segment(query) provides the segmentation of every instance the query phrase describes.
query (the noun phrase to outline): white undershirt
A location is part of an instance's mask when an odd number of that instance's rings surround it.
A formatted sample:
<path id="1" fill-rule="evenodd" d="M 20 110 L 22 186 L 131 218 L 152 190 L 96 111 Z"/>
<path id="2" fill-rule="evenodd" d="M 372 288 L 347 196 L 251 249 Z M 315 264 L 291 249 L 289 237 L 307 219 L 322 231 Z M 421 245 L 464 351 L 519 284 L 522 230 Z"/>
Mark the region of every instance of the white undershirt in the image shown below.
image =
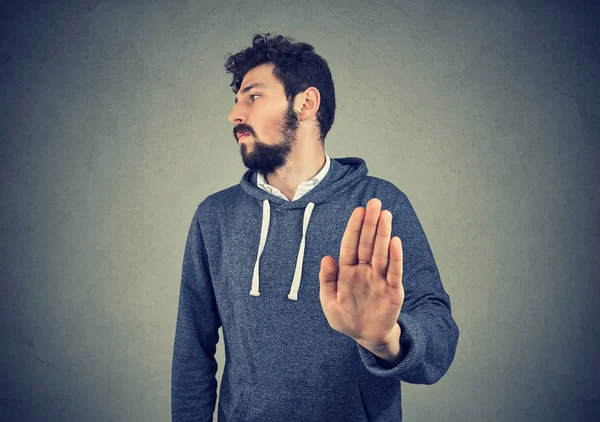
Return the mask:
<path id="1" fill-rule="evenodd" d="M 330 167 L 330 157 L 325 153 L 326 162 L 322 169 L 311 179 L 303 182 L 299 184 L 296 192 L 292 200 L 293 201 L 300 198 L 320 183 L 327 174 Z M 268 184 L 265 177 L 262 173 L 258 173 L 257 178 L 257 186 L 262 189 L 272 194 L 289 202 L 289 199 L 284 195 L 275 187 Z"/>

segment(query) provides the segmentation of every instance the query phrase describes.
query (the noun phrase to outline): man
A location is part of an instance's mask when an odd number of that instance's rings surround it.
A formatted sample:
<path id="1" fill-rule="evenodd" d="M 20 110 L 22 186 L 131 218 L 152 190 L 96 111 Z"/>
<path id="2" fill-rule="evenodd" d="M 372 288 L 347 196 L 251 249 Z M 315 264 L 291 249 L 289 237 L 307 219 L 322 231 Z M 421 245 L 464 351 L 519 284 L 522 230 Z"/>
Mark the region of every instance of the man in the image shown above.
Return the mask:
<path id="1" fill-rule="evenodd" d="M 391 183 L 368 175 L 365 162 L 358 158 L 331 159 L 324 151 L 324 140 L 334 120 L 335 102 L 333 83 L 327 63 L 308 45 L 281 36 L 255 35 L 252 46 L 227 58 L 226 68 L 233 76 L 234 106 L 229 117 L 247 171 L 239 184 L 209 196 L 199 204 L 190 227 L 184 256 L 172 373 L 172 421 L 211 421 L 216 401 L 216 348 L 219 326 L 223 329 L 226 358 L 218 407 L 219 421 L 402 421 L 400 382 L 433 384 L 446 373 L 454 357 L 459 333 L 426 236 L 406 195 Z"/>

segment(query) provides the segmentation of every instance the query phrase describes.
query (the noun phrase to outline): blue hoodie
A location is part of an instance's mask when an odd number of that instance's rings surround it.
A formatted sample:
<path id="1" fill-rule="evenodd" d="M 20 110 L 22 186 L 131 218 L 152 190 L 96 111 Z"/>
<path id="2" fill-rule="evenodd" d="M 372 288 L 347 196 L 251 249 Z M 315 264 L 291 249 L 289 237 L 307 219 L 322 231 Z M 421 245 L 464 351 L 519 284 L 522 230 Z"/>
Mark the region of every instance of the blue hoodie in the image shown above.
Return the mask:
<path id="1" fill-rule="evenodd" d="M 216 345 L 219 339 L 218 330 L 222 326 L 226 357 L 219 398 L 218 421 L 270 421 L 299 422 L 402 421 L 401 381 L 418 384 L 433 384 L 446 373 L 455 355 L 459 333 L 429 245 L 421 225 L 406 195 L 390 182 L 367 175 L 366 163 L 360 158 L 331 159 L 331 167 L 323 180 L 301 198 L 290 202 L 272 195 L 256 186 L 256 172 L 246 171 L 239 184 L 211 195 L 199 204 L 191 223 L 184 254 L 172 367 L 172 416 L 174 422 L 212 420 L 216 399 Z M 333 330 L 326 320 L 319 299 L 319 271 L 322 257 L 329 255 L 338 260 L 341 239 L 352 211 L 376 197 L 393 215 L 392 236 L 400 236 L 403 249 L 403 282 L 405 297 L 400 316 L 402 360 L 395 366 L 381 360 L 347 336 Z"/>

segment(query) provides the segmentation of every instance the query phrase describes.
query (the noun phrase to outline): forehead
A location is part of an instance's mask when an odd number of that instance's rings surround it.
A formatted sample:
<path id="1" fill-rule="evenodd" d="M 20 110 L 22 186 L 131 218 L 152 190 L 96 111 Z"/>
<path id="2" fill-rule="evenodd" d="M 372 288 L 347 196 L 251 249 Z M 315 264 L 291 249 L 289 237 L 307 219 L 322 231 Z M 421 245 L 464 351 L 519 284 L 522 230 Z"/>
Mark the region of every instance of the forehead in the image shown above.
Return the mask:
<path id="1" fill-rule="evenodd" d="M 273 74 L 274 64 L 270 63 L 267 63 L 257 66 L 249 71 L 247 73 L 244 77 L 240 86 L 240 92 L 246 87 L 253 84 L 259 83 L 263 84 L 268 88 L 272 89 L 276 89 L 278 84 L 279 86 L 284 87 L 277 79 Z"/>

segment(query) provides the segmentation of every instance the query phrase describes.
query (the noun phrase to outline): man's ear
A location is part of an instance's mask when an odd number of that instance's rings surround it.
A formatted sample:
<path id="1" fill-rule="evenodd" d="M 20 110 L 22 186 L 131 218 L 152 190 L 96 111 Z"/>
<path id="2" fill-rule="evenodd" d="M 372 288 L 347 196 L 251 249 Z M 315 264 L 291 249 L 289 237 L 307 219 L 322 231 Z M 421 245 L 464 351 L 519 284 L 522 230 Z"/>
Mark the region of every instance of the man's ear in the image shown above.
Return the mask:
<path id="1" fill-rule="evenodd" d="M 301 92 L 296 96 L 294 104 L 294 110 L 297 114 L 300 121 L 309 119 L 312 120 L 316 120 L 318 111 L 320 104 L 320 92 L 314 87 L 308 87 L 305 91 Z"/>

